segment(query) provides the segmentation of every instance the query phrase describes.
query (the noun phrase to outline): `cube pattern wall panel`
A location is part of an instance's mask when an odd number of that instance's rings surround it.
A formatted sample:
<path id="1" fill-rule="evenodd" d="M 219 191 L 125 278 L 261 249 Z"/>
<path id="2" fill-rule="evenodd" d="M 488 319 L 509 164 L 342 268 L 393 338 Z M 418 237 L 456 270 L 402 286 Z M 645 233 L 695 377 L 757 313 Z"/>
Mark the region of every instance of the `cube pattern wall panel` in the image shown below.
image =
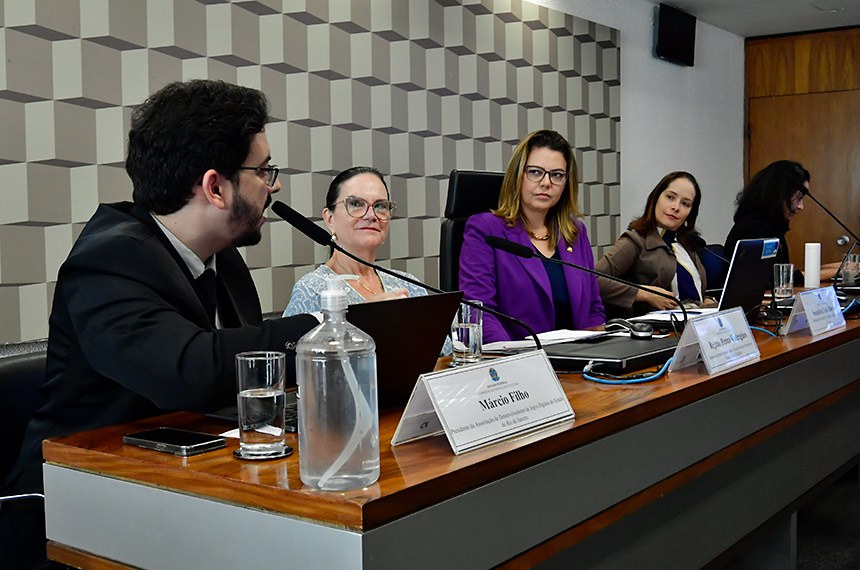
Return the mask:
<path id="1" fill-rule="evenodd" d="M 47 336 L 47 319 L 58 268 L 98 203 L 131 199 L 131 184 L 122 168 L 131 110 L 167 82 L 197 78 L 219 79 L 262 89 L 271 101 L 273 121 L 266 127 L 274 161 L 282 167 L 282 191 L 277 197 L 320 223 L 326 189 L 334 174 L 353 165 L 373 165 L 385 174 L 398 208 L 389 239 L 381 252 L 383 265 L 410 271 L 434 285 L 438 282 L 439 225 L 446 198 L 448 173 L 454 168 L 503 171 L 519 138 L 540 127 L 558 130 L 572 142 L 581 171 L 581 204 L 596 253 L 613 242 L 619 231 L 620 177 L 620 50 L 618 31 L 520 0 L 305 0 L 0 0 L 0 200 L 0 343 Z M 244 251 L 267 312 L 285 307 L 294 281 L 325 260 L 328 254 L 281 221 L 271 219 L 261 243 Z"/>

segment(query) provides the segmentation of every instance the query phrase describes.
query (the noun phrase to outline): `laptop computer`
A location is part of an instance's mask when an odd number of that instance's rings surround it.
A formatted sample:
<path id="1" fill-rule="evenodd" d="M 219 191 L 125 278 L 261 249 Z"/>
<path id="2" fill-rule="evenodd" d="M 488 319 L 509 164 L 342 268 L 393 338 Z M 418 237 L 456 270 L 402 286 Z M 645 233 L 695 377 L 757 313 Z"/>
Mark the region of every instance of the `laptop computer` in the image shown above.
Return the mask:
<path id="1" fill-rule="evenodd" d="M 780 241 L 776 238 L 738 240 L 734 250 L 718 308 L 719 311 L 741 307 L 747 316 L 761 304 L 765 293 L 771 287 L 773 268 Z"/>
<path id="2" fill-rule="evenodd" d="M 642 369 L 661 364 L 670 358 L 674 352 L 678 339 L 673 337 L 643 339 L 624 336 L 601 336 L 570 342 L 545 346 L 544 348 L 554 369 L 560 372 L 579 372 L 590 362 L 600 363 L 596 370 L 612 373 Z"/>
<path id="3" fill-rule="evenodd" d="M 590 361 L 600 362 L 600 369 L 609 372 L 640 369 L 659 364 L 671 357 L 677 344 L 677 338 L 671 337 L 655 339 L 638 339 L 623 337 L 597 337 L 592 342 L 588 340 L 547 346 L 545 350 L 554 368 L 561 371 L 579 371 Z M 718 310 L 723 310 L 739 306 L 748 314 L 761 304 L 764 294 L 770 287 L 770 276 L 780 241 L 775 238 L 740 240 L 736 244 L 726 279 Z"/>
<path id="4" fill-rule="evenodd" d="M 419 375 L 433 370 L 446 338 L 450 333 L 452 321 L 463 295 L 461 291 L 349 305 L 346 314 L 347 320 L 372 337 L 376 343 L 378 404 L 380 410 L 406 406 Z M 286 431 L 296 432 L 298 423 L 295 387 L 287 390 L 286 407 Z M 236 406 L 230 406 L 207 415 L 233 422 L 239 421 Z"/>
<path id="5" fill-rule="evenodd" d="M 433 370 L 446 338 L 450 333 L 453 319 L 463 295 L 462 291 L 451 292 L 368 303 L 349 305 L 346 316 L 347 320 L 371 336 L 376 341 L 378 401 L 380 409 L 403 407 L 408 401 L 419 375 Z"/>

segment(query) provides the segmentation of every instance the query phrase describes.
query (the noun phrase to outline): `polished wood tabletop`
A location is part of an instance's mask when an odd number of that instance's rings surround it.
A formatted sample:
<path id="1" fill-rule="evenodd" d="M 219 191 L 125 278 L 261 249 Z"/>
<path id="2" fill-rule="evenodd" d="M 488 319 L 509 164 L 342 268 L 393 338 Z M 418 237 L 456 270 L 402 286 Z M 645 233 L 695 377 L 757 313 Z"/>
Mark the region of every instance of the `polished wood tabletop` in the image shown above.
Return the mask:
<path id="1" fill-rule="evenodd" d="M 453 454 L 444 434 L 395 447 L 389 445 L 403 410 L 380 412 L 381 474 L 378 482 L 368 488 L 346 492 L 325 492 L 302 486 L 297 453 L 285 459 L 261 462 L 243 461 L 232 456 L 239 440 L 231 439 L 225 449 L 185 458 L 122 444 L 122 435 L 150 427 L 167 426 L 217 433 L 233 428 L 229 423 L 191 413 L 181 412 L 109 427 L 44 442 L 44 455 L 47 462 L 117 478 L 306 519 L 341 528 L 366 531 L 619 431 L 860 337 L 860 323 L 852 319 L 845 327 L 813 339 L 808 333 L 775 338 L 754 331 L 761 354 L 760 360 L 709 377 L 702 364 L 672 373 L 650 383 L 630 385 L 604 385 L 588 381 L 576 373 L 559 376 L 576 415 L 575 419 L 457 456 Z M 298 448 L 295 434 L 286 436 L 288 445 Z"/>

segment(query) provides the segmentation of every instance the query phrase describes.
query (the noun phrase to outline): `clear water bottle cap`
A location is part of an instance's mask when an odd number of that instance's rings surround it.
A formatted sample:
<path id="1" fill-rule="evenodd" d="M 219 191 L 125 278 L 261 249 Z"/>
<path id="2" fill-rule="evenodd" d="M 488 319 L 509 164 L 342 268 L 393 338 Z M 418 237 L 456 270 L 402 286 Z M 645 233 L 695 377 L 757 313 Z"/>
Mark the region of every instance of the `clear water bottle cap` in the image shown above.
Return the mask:
<path id="1" fill-rule="evenodd" d="M 359 278 L 354 275 L 337 275 L 339 276 L 326 278 L 326 289 L 320 292 L 320 302 L 321 310 L 326 311 L 342 311 L 346 309 L 347 303 L 348 286 L 345 281 L 348 280 L 356 280 Z"/>

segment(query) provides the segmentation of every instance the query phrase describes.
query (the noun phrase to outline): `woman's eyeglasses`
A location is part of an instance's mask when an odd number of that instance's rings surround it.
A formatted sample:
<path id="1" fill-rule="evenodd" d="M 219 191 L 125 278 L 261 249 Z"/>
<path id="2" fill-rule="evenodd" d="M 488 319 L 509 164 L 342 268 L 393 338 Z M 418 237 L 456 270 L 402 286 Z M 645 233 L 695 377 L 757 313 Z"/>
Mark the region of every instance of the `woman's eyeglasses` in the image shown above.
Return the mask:
<path id="1" fill-rule="evenodd" d="M 548 173 L 550 182 L 554 185 L 560 186 L 564 184 L 567 178 L 567 172 L 564 170 L 554 170 L 548 171 L 541 167 L 527 165 L 525 168 L 525 176 L 529 181 L 539 183 Z"/>
<path id="2" fill-rule="evenodd" d="M 361 218 L 365 216 L 371 206 L 372 205 L 360 197 L 349 196 L 329 206 L 329 209 L 333 209 L 338 204 L 342 203 L 348 215 L 354 218 Z M 374 215 L 380 220 L 387 220 L 391 218 L 392 214 L 396 207 L 396 203 L 389 200 L 378 200 L 372 204 Z"/>

